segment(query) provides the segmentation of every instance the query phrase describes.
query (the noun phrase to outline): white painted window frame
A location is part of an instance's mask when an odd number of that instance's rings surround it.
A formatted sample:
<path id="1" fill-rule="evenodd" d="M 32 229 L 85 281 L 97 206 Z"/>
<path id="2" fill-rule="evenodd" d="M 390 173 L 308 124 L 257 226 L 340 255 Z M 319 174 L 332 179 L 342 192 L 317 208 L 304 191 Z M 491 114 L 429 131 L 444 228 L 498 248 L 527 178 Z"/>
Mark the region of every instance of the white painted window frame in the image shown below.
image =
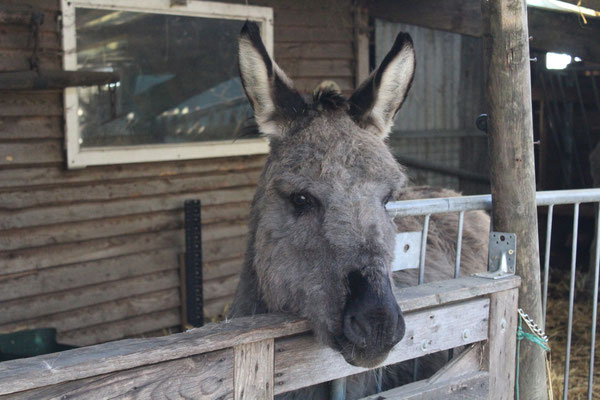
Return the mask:
<path id="1" fill-rule="evenodd" d="M 182 143 L 184 144 L 161 144 L 83 148 L 80 145 L 79 119 L 77 114 L 78 100 L 77 88 L 67 88 L 64 93 L 65 118 L 66 130 L 65 141 L 68 168 L 72 169 L 95 165 L 100 165 L 177 160 L 222 157 L 268 153 L 268 142 L 265 138 Z M 268 52 L 273 55 L 273 9 L 269 7 L 240 5 L 215 2 L 190 0 L 187 5 L 180 5 L 171 6 L 171 0 L 61 0 L 63 23 L 62 37 L 64 53 L 63 62 L 65 70 L 76 70 L 77 66 L 75 20 L 75 8 L 79 7 L 177 15 L 240 20 L 251 20 L 259 23 L 262 37 Z"/>

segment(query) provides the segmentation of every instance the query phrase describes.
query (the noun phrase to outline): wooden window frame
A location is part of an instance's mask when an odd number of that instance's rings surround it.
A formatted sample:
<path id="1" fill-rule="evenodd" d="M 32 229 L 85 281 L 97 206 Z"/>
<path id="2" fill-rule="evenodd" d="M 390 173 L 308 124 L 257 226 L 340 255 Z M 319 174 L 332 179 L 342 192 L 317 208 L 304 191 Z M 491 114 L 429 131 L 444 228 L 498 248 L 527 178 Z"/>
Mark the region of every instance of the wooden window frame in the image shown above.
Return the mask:
<path id="1" fill-rule="evenodd" d="M 254 139 L 228 140 L 171 144 L 156 144 L 84 148 L 80 146 L 79 122 L 77 112 L 79 105 L 77 87 L 64 89 L 65 122 L 65 144 L 67 155 L 67 166 L 71 169 L 82 168 L 86 166 L 193 159 L 225 157 L 268 153 L 269 148 L 267 140 L 263 138 Z M 197 17 L 242 20 L 251 20 L 259 23 L 262 37 L 268 52 L 273 55 L 273 11 L 272 7 L 251 6 L 204 1 L 191 1 L 184 5 L 171 5 L 172 0 L 61 0 L 61 5 L 63 18 L 62 41 L 64 51 L 63 62 L 65 70 L 76 70 L 77 65 L 75 21 L 75 8 L 77 7 L 189 16 Z"/>

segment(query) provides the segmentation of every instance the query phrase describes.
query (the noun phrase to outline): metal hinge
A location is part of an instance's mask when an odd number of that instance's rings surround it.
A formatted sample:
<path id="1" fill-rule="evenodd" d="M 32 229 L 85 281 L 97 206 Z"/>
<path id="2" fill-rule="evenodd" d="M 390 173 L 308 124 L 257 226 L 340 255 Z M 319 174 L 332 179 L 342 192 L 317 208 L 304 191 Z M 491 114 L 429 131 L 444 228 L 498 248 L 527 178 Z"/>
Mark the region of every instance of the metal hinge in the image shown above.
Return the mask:
<path id="1" fill-rule="evenodd" d="M 491 232 L 490 236 L 488 256 L 488 272 L 474 274 L 477 276 L 492 279 L 499 279 L 505 277 L 515 275 L 517 242 L 517 236 L 515 233 L 495 232 Z"/>

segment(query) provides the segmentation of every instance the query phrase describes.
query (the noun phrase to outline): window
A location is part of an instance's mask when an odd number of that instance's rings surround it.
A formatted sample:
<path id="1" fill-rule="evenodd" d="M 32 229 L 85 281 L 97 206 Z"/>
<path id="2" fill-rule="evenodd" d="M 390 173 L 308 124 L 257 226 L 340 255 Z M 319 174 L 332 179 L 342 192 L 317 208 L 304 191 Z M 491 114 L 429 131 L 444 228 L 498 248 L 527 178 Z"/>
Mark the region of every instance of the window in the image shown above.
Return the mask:
<path id="1" fill-rule="evenodd" d="M 69 169 L 93 165 L 217 157 L 266 153 L 269 147 L 265 139 L 243 137 L 244 123 L 252 114 L 238 76 L 237 55 L 237 38 L 243 22 L 247 19 L 258 22 L 267 50 L 272 54 L 273 44 L 272 8 L 191 0 L 187 5 L 171 7 L 171 0 L 62 0 L 64 64 L 65 70 L 80 70 L 118 73 L 119 81 L 107 85 L 70 88 L 65 90 L 66 143 Z"/>

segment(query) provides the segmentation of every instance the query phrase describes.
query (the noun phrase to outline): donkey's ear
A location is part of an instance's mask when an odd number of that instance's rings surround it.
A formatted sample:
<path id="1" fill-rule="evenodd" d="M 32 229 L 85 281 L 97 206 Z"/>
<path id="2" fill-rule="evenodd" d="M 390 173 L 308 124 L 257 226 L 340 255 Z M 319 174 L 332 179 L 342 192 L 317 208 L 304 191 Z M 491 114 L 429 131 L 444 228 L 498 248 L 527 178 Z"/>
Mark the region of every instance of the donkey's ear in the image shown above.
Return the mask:
<path id="1" fill-rule="evenodd" d="M 254 111 L 256 121 L 260 131 L 267 136 L 271 136 L 281 134 L 287 124 L 306 111 L 307 105 L 301 96 L 293 87 L 292 82 L 269 56 L 261 39 L 257 24 L 247 21 L 243 27 L 239 39 L 239 68 L 243 86 Z"/>
<path id="2" fill-rule="evenodd" d="M 388 135 L 391 129 L 394 117 L 404 101 L 412 83 L 415 69 L 415 57 L 413 43 L 409 34 L 400 32 L 397 37 L 392 48 L 380 65 L 352 95 L 349 100 L 351 117 L 362 127 L 373 132 L 379 136 L 384 137 Z"/>

